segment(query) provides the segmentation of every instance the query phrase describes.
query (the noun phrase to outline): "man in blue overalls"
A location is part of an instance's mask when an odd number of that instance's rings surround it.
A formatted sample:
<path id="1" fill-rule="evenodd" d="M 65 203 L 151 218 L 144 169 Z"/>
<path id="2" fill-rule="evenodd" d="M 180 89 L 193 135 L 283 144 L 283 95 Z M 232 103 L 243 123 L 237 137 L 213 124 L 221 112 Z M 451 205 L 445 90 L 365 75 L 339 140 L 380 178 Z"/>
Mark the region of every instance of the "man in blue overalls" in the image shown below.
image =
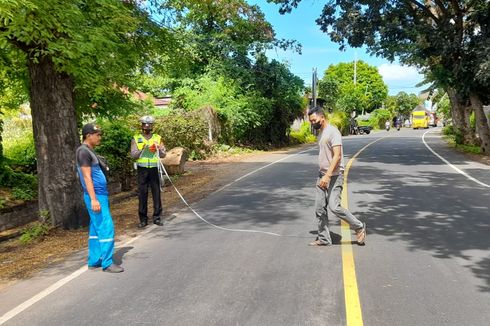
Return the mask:
<path id="1" fill-rule="evenodd" d="M 114 227 L 110 211 L 106 177 L 107 167 L 105 163 L 94 153 L 93 148 L 100 144 L 101 138 L 101 131 L 95 124 L 85 124 L 82 129 L 83 144 L 76 151 L 77 168 L 84 194 L 84 201 L 90 216 L 88 264 L 89 268 L 102 267 L 103 271 L 113 273 L 119 273 L 125 271 L 122 267 L 113 263 L 112 259 L 114 248 Z"/>

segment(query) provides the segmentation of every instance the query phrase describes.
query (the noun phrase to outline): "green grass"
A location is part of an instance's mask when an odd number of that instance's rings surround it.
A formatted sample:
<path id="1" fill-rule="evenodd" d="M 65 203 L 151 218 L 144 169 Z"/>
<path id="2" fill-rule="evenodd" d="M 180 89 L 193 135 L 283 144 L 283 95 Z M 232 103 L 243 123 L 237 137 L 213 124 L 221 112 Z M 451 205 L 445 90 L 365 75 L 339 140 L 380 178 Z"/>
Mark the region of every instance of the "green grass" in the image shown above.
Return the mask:
<path id="1" fill-rule="evenodd" d="M 32 225 L 22 230 L 22 234 L 19 240 L 22 244 L 26 245 L 33 242 L 34 241 L 40 239 L 49 233 L 50 227 L 48 224 L 44 223 L 37 222 Z"/>
<path id="2" fill-rule="evenodd" d="M 448 142 L 450 146 L 459 150 L 466 153 L 477 154 L 482 154 L 482 151 L 480 147 L 475 145 L 471 145 L 459 144 L 456 141 L 456 136 L 453 134 L 447 134 L 442 137 Z"/>

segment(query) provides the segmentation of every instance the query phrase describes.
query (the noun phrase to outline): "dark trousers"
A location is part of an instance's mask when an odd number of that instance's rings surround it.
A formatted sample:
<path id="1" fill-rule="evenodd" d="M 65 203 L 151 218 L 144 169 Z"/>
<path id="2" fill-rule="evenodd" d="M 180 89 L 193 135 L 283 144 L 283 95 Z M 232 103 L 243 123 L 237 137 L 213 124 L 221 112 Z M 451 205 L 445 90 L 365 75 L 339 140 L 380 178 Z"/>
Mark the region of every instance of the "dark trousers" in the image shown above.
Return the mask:
<path id="1" fill-rule="evenodd" d="M 159 180 L 158 169 L 157 167 L 153 168 L 148 168 L 138 167 L 137 171 L 138 183 L 139 212 L 139 216 L 140 222 L 147 222 L 148 220 L 147 210 L 148 200 L 148 187 L 152 188 L 151 189 L 153 201 L 153 222 L 157 221 L 161 219 L 162 209 Z"/>

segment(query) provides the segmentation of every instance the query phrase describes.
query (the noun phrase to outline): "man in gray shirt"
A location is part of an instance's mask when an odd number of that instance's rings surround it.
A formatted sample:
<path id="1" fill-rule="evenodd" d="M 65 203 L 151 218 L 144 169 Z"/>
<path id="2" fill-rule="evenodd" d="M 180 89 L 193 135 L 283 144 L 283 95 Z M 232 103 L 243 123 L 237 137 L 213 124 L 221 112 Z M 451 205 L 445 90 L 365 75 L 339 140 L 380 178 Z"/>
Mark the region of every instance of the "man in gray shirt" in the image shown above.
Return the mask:
<path id="1" fill-rule="evenodd" d="M 314 129 L 322 131 L 319 137 L 319 175 L 316 187 L 316 206 L 315 213 L 318 220 L 318 235 L 315 241 L 312 242 L 308 245 L 315 246 L 327 246 L 332 244 L 331 238 L 328 226 L 329 222 L 329 216 L 334 215 L 346 221 L 355 232 L 358 244 L 364 245 L 366 236 L 366 224 L 360 221 L 346 209 L 341 206 L 341 195 L 343 187 L 343 172 L 345 167 L 343 158 L 342 139 L 341 134 L 337 128 L 329 123 L 322 109 L 317 106 L 309 110 L 308 114 L 310 122 Z"/>

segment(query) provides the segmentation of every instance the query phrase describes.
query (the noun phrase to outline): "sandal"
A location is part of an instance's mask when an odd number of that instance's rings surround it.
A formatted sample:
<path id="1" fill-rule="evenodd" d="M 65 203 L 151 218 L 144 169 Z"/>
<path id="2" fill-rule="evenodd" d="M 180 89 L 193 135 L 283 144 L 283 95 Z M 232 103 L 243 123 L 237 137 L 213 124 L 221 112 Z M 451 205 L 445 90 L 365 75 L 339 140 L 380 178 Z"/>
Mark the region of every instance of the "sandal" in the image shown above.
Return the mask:
<path id="1" fill-rule="evenodd" d="M 323 242 L 320 241 L 320 240 L 316 240 L 308 244 L 310 246 L 326 246 L 330 245 L 330 244 Z"/>
<path id="2" fill-rule="evenodd" d="M 363 245 L 365 244 L 366 234 L 366 225 L 363 221 L 363 227 L 357 230 L 356 231 L 356 236 L 357 242 L 359 245 Z"/>

